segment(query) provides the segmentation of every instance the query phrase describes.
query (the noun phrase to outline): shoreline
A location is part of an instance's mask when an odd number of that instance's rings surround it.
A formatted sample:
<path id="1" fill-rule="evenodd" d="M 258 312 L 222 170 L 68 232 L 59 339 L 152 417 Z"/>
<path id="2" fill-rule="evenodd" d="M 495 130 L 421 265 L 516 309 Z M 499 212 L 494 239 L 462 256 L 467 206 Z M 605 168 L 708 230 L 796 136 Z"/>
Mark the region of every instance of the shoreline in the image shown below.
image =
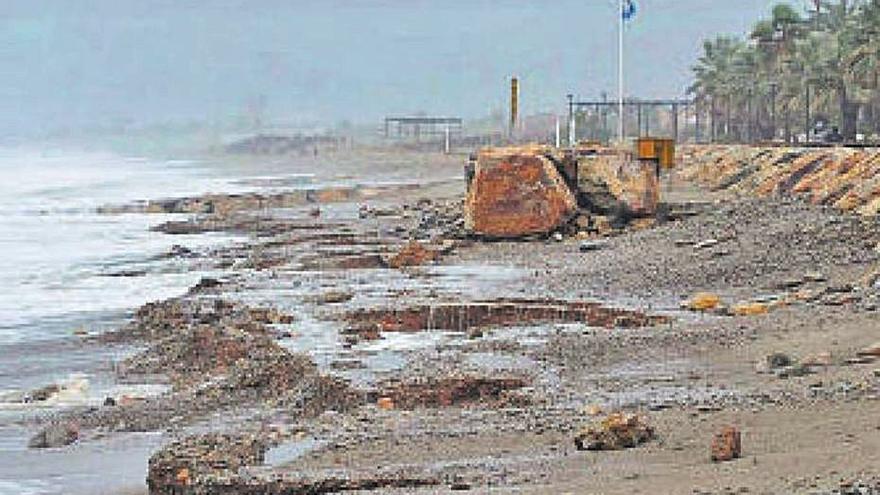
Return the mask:
<path id="1" fill-rule="evenodd" d="M 188 224 L 210 230 L 249 232 L 249 242 L 207 250 L 192 259 L 226 266 L 227 276 L 204 279 L 186 295 L 141 308 L 130 323 L 98 340 L 136 343 L 146 349 L 118 364 L 117 379 L 169 384 L 168 393 L 63 414 L 39 425 L 46 429 L 75 423 L 80 444 L 127 431 L 163 431 L 171 445 L 152 454 L 149 475 L 153 495 L 201 488 L 211 493 L 260 492 L 260 485 L 279 478 L 288 490 L 352 489 L 433 493 L 469 488 L 528 493 L 589 489 L 610 494 L 655 489 L 667 493 L 726 493 L 744 487 L 753 492 L 838 488 L 841 478 L 875 480 L 880 435 L 869 417 L 879 411 L 877 374 L 871 364 L 848 363 L 872 337 L 860 330 L 877 316 L 858 299 L 837 304 L 837 287 L 853 286 L 878 257 L 863 246 L 880 237 L 854 217 L 789 200 L 716 198 L 722 202 L 680 220 L 616 232 L 597 252 L 580 252 L 577 239 L 494 242 L 469 241 L 462 233 L 456 206 L 465 184 L 447 181 L 462 169 L 449 157 L 421 157 L 422 163 L 438 160 L 426 173 L 401 161 L 379 166 L 371 174 L 416 175 L 423 188 L 387 188 L 368 198 L 341 195 L 272 210 L 246 201 L 196 214 Z M 572 439 L 577 431 L 595 419 L 590 412 L 636 411 L 653 424 L 659 439 L 622 452 L 577 452 Z M 688 312 L 677 305 L 700 291 L 715 291 L 729 305 L 771 295 L 791 302 L 765 314 L 729 316 Z M 630 328 L 619 320 L 608 329 L 595 321 L 573 319 L 570 307 L 536 313 L 535 301 L 600 302 L 634 322 Z M 832 357 L 814 371 L 788 378 L 755 369 L 776 351 L 802 359 L 829 352 Z M 743 459 L 719 465 L 708 462 L 709 441 L 724 423 L 743 429 Z M 480 320 L 479 301 L 516 310 L 517 320 Z M 705 199 L 706 195 L 666 177 L 666 186 L 677 190 L 676 200 Z M 467 320 L 441 317 L 442 306 L 471 312 Z M 427 316 L 451 327 L 419 332 Z M 797 290 L 818 290 L 816 299 L 794 300 Z M 783 452 L 792 448 L 805 453 L 801 465 Z M 725 240 L 705 249 L 694 246 L 709 238 Z M 828 232 L 802 229 L 806 225 L 826 225 Z M 804 484 L 800 478 L 813 472 L 821 477 Z M 639 320 L 660 313 L 669 321 Z M 796 288 L 781 287 L 800 274 Z M 754 476 L 772 470 L 779 478 Z M 823 275 L 805 281 L 806 272 Z"/>

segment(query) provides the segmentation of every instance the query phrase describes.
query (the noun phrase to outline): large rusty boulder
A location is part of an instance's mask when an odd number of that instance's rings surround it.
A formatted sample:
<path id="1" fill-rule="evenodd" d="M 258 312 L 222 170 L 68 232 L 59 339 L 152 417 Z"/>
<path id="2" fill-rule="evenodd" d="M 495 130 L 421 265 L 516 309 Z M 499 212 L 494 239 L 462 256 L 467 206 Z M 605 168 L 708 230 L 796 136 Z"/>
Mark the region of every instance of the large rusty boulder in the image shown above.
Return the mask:
<path id="1" fill-rule="evenodd" d="M 624 206 L 631 214 L 638 216 L 651 216 L 656 212 L 660 199 L 659 179 L 655 163 L 635 160 L 625 156 L 611 152 L 580 157 L 577 166 L 577 187 L 582 202 L 591 209 L 601 212 L 612 212 Z"/>
<path id="2" fill-rule="evenodd" d="M 541 154 L 522 150 L 512 150 L 508 152 L 482 152 L 477 159 L 464 208 L 466 229 L 473 234 L 493 238 L 512 238 L 549 233 L 561 226 L 575 213 L 577 206 L 576 198 L 552 162 Z"/>

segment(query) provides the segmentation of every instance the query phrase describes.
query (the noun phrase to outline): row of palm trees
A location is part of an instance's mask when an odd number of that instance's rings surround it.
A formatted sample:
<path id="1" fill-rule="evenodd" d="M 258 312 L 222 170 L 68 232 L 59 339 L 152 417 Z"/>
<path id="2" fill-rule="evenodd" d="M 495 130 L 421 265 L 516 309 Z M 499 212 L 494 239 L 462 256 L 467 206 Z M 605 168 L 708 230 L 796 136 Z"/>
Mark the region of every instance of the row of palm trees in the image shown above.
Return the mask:
<path id="1" fill-rule="evenodd" d="M 804 140 L 824 139 L 854 141 L 859 136 L 871 137 L 880 134 L 880 86 L 877 81 L 880 70 L 880 0 L 811 0 L 812 8 L 802 12 L 786 3 L 774 5 L 771 17 L 757 21 L 747 38 L 721 36 L 704 42 L 703 53 L 694 67 L 694 82 L 689 90 L 704 114 L 709 117 L 708 134 L 713 141 Z"/>

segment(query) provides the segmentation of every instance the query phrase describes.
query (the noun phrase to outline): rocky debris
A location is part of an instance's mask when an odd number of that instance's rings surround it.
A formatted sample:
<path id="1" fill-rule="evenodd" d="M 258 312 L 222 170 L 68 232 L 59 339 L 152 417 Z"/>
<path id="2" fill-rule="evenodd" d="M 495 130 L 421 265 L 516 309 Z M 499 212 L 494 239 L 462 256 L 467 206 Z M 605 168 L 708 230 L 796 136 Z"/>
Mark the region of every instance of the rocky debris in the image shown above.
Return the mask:
<path id="1" fill-rule="evenodd" d="M 741 434 L 739 430 L 731 426 L 725 426 L 714 437 L 711 446 L 711 453 L 710 457 L 713 462 L 723 462 L 732 460 L 741 457 L 742 452 L 741 441 Z"/>
<path id="2" fill-rule="evenodd" d="M 269 333 L 265 325 L 274 324 L 289 324 L 294 321 L 293 317 L 272 308 L 258 308 L 241 305 L 217 298 L 173 298 L 162 301 L 145 304 L 136 311 L 131 322 L 117 330 L 100 335 L 99 339 L 106 342 L 133 341 L 156 341 L 175 336 L 180 329 L 201 325 L 214 325 L 222 323 L 229 326 L 238 328 L 250 333 Z"/>
<path id="3" fill-rule="evenodd" d="M 174 244 L 166 254 L 166 257 L 173 258 L 191 258 L 196 257 L 199 255 L 192 250 L 182 245 Z"/>
<path id="4" fill-rule="evenodd" d="M 716 246 L 720 242 L 716 239 L 708 239 L 697 242 L 693 246 L 694 249 L 697 250 L 703 249 Z"/>
<path id="5" fill-rule="evenodd" d="M 416 225 L 410 232 L 411 237 L 418 239 L 435 239 L 439 238 L 450 239 L 462 239 L 467 237 L 463 208 L 463 201 L 459 200 L 449 201 L 420 201 L 413 205 L 404 205 L 405 213 L 412 213 L 417 215 L 418 221 Z"/>
<path id="6" fill-rule="evenodd" d="M 759 302 L 751 302 L 749 303 L 741 303 L 733 306 L 730 311 L 733 315 L 742 316 L 754 316 L 768 313 L 770 310 L 770 305 Z"/>
<path id="7" fill-rule="evenodd" d="M 295 189 L 273 194 L 251 193 L 207 194 L 199 196 L 135 202 L 123 205 L 106 205 L 98 208 L 98 212 L 108 214 L 131 213 L 178 213 L 206 215 L 217 220 L 228 219 L 232 213 L 258 211 L 274 208 L 293 208 L 313 204 L 362 201 L 380 195 L 405 190 L 417 190 L 421 186 L 417 184 L 392 184 L 394 185 L 372 186 L 328 187 L 317 189 Z"/>
<path id="8" fill-rule="evenodd" d="M 805 376 L 814 372 L 814 368 L 827 366 L 830 362 L 830 355 L 826 359 L 822 356 L 815 356 L 803 361 L 799 361 L 790 355 L 780 352 L 776 352 L 766 356 L 765 361 L 757 366 L 758 373 L 772 373 L 779 378 L 788 378 Z"/>
<path id="9" fill-rule="evenodd" d="M 788 355 L 780 352 L 776 352 L 767 356 L 766 360 L 767 366 L 770 370 L 774 370 L 786 367 L 795 364 L 795 359 Z"/>
<path id="10" fill-rule="evenodd" d="M 880 358 L 880 341 L 860 349 L 856 354 L 861 357 Z"/>
<path id="11" fill-rule="evenodd" d="M 667 317 L 647 315 L 640 312 L 606 307 L 594 302 L 572 302 L 556 300 L 533 300 L 502 299 L 494 301 L 455 303 L 442 303 L 398 309 L 357 309 L 343 316 L 349 324 L 347 333 L 378 337 L 381 332 L 414 332 L 426 330 L 441 329 L 467 332 L 473 329 L 554 322 L 582 322 L 591 326 L 611 329 L 616 327 L 629 328 L 650 326 L 668 321 Z"/>
<path id="12" fill-rule="evenodd" d="M 57 448 L 69 445 L 77 441 L 79 437 L 80 431 L 79 427 L 76 423 L 67 421 L 61 421 L 52 423 L 45 427 L 30 439 L 28 443 L 28 448 Z"/>
<path id="13" fill-rule="evenodd" d="M 223 285 L 224 282 L 218 279 L 210 277 L 202 277 L 196 284 L 189 289 L 189 293 L 192 294 L 199 292 L 209 291 L 209 290 L 217 288 Z"/>
<path id="14" fill-rule="evenodd" d="M 81 428 L 102 428 L 112 431 L 149 431 L 174 425 L 185 425 L 207 414 L 232 407 L 253 406 L 269 407 L 286 406 L 290 415 L 309 417 L 327 409 L 344 410 L 363 401 L 362 396 L 339 379 L 320 374 L 312 361 L 305 355 L 293 354 L 275 342 L 268 325 L 290 323 L 292 318 L 271 308 L 248 307 L 218 299 L 187 298 L 148 304 L 139 309 L 132 323 L 102 338 L 111 341 L 136 341 L 146 345 L 145 349 L 119 363 L 115 369 L 120 380 L 131 382 L 171 382 L 172 389 L 164 394 L 135 401 L 121 400 L 113 407 L 94 408 L 70 413 Z"/>
<path id="15" fill-rule="evenodd" d="M 707 311 L 717 309 L 721 304 L 721 298 L 717 294 L 711 293 L 697 293 L 688 300 L 683 303 L 682 306 L 692 311 Z"/>
<path id="16" fill-rule="evenodd" d="M 195 495 L 208 494 L 231 495 L 298 494 L 323 494 L 389 488 L 409 488 L 438 485 L 445 481 L 441 475 L 413 466 L 386 467 L 362 471 L 349 471 L 338 469 L 309 472 L 284 472 L 268 470 L 262 466 L 269 444 L 255 435 L 212 434 L 192 436 L 171 444 L 157 452 L 150 458 L 147 479 L 150 495 Z"/>
<path id="17" fill-rule="evenodd" d="M 470 185 L 464 207 L 465 228 L 472 234 L 492 238 L 517 238 L 551 233 L 564 223 L 575 213 L 577 206 L 576 198 L 552 162 L 540 155 L 514 151 L 482 151 L 477 160 L 474 177 Z"/>
<path id="18" fill-rule="evenodd" d="M 148 273 L 144 270 L 133 269 L 131 270 L 123 270 L 111 272 L 103 273 L 99 276 L 109 277 L 120 278 L 126 278 L 141 277 L 146 275 Z"/>
<path id="19" fill-rule="evenodd" d="M 423 265 L 434 261 L 439 258 L 439 252 L 427 248 L 420 242 L 412 241 L 407 244 L 396 254 L 387 259 L 384 263 L 390 268 L 398 268 Z"/>
<path id="20" fill-rule="evenodd" d="M 338 304 L 348 302 L 354 298 L 354 294 L 350 291 L 336 290 L 331 290 L 320 295 L 315 298 L 315 302 L 318 304 Z"/>
<path id="21" fill-rule="evenodd" d="M 352 254 L 348 253 L 338 255 L 334 254 L 328 255 L 316 256 L 312 259 L 307 259 L 302 262 L 302 269 L 316 271 L 339 270 L 371 269 L 387 267 L 386 263 L 381 254 L 375 253 L 366 253 Z"/>
<path id="22" fill-rule="evenodd" d="M 204 477 L 228 477 L 236 475 L 240 468 L 262 464 L 268 445 L 253 435 L 235 435 L 212 433 L 203 435 L 189 437 L 171 444 L 152 455 L 148 465 L 147 484 L 151 495 L 166 494 L 197 493 L 193 486 L 204 484 Z M 214 491 L 198 493 L 219 493 Z"/>
<path id="23" fill-rule="evenodd" d="M 62 387 L 57 384 L 49 384 L 32 391 L 24 397 L 24 402 L 41 402 L 47 400 L 61 391 Z"/>
<path id="24" fill-rule="evenodd" d="M 498 403 L 504 396 L 505 391 L 524 387 L 527 382 L 521 377 L 512 377 L 452 376 L 438 379 L 432 378 L 426 378 L 399 384 L 388 384 L 380 387 L 383 391 L 378 403 L 381 408 L 399 408 L 410 409 L 418 407 L 447 407 L 478 402 L 487 403 Z"/>
<path id="25" fill-rule="evenodd" d="M 580 252 L 586 252 L 597 251 L 603 249 L 607 247 L 607 243 L 601 241 L 591 240 L 579 242 L 578 248 Z"/>
<path id="26" fill-rule="evenodd" d="M 649 426 L 644 418 L 635 414 L 619 412 L 610 414 L 597 423 L 586 427 L 576 434 L 574 441 L 577 450 L 618 450 L 635 447 L 654 438 L 654 429 Z"/>

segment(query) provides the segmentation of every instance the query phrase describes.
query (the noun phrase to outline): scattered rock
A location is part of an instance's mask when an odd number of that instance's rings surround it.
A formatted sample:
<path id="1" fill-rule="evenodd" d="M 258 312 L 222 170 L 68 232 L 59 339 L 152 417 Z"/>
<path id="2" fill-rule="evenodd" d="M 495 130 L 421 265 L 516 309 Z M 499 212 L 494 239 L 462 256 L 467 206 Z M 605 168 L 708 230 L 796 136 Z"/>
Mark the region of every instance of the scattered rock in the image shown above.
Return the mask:
<path id="1" fill-rule="evenodd" d="M 345 291 L 333 290 L 334 291 L 329 291 L 317 297 L 316 302 L 319 304 L 337 304 L 346 302 L 350 301 L 354 297 L 353 293 Z"/>
<path id="2" fill-rule="evenodd" d="M 654 438 L 654 429 L 648 425 L 644 419 L 634 414 L 620 413 L 614 413 L 609 415 L 597 424 L 586 427 L 575 436 L 574 442 L 577 450 L 617 450 L 634 447 Z"/>
<path id="3" fill-rule="evenodd" d="M 714 462 L 720 462 L 729 461 L 741 457 L 741 434 L 739 430 L 731 426 L 725 426 L 713 439 L 711 446 L 711 460 Z"/>
<path id="4" fill-rule="evenodd" d="M 857 355 L 861 357 L 880 357 L 880 342 L 876 342 L 873 344 L 865 347 L 858 351 Z"/>
<path id="5" fill-rule="evenodd" d="M 827 351 L 825 351 L 807 357 L 801 360 L 801 364 L 805 366 L 814 367 L 825 367 L 833 365 L 833 357 L 831 353 Z"/>
<path id="6" fill-rule="evenodd" d="M 684 303 L 684 306 L 688 309 L 694 311 L 705 311 L 715 309 L 719 307 L 721 300 L 717 294 L 709 293 L 697 293 L 689 300 Z"/>
<path id="7" fill-rule="evenodd" d="M 61 391 L 61 386 L 55 384 L 51 384 L 40 388 L 33 391 L 25 397 L 25 402 L 39 402 L 47 400 L 52 396 L 56 394 Z"/>
<path id="8" fill-rule="evenodd" d="M 75 442 L 79 437 L 79 427 L 73 423 L 69 422 L 62 422 L 60 423 L 53 423 L 46 427 L 31 438 L 28 444 L 28 448 L 57 448 L 69 445 Z"/>
<path id="9" fill-rule="evenodd" d="M 171 247 L 166 256 L 169 257 L 176 257 L 185 258 L 192 257 L 196 256 L 196 253 L 190 249 L 181 245 L 175 244 L 171 246 Z"/>
<path id="10" fill-rule="evenodd" d="M 444 407 L 475 402 L 497 402 L 504 391 L 521 388 L 526 384 L 524 379 L 517 377 L 452 376 L 438 379 L 423 379 L 411 382 L 387 386 L 383 399 L 388 399 L 392 407 L 412 408 L 419 407 Z"/>
<path id="11" fill-rule="evenodd" d="M 596 240 L 586 240 L 579 243 L 579 252 L 587 252 L 600 250 L 606 247 L 608 245 L 605 242 Z"/>
<path id="12" fill-rule="evenodd" d="M 694 245 L 694 249 L 698 250 L 716 246 L 719 242 L 717 239 L 711 238 L 696 243 Z"/>
<path id="13" fill-rule="evenodd" d="M 390 258 L 385 262 L 388 267 L 393 268 L 399 268 L 409 266 L 417 266 L 426 264 L 435 260 L 439 257 L 439 253 L 428 249 L 420 243 L 415 241 L 411 241 L 400 250 L 397 254 Z"/>
<path id="14" fill-rule="evenodd" d="M 777 352 L 767 356 L 766 361 L 767 365 L 770 370 L 774 370 L 785 367 L 793 365 L 795 361 L 792 357 L 784 353 Z"/>
<path id="15" fill-rule="evenodd" d="M 207 277 L 202 277 L 199 282 L 190 289 L 190 293 L 193 293 L 201 291 L 215 288 L 221 286 L 223 282 L 215 278 Z"/>
<path id="16" fill-rule="evenodd" d="M 747 303 L 739 304 L 731 308 L 731 313 L 738 316 L 751 316 L 769 313 L 769 304 L 754 302 L 752 303 Z"/>

